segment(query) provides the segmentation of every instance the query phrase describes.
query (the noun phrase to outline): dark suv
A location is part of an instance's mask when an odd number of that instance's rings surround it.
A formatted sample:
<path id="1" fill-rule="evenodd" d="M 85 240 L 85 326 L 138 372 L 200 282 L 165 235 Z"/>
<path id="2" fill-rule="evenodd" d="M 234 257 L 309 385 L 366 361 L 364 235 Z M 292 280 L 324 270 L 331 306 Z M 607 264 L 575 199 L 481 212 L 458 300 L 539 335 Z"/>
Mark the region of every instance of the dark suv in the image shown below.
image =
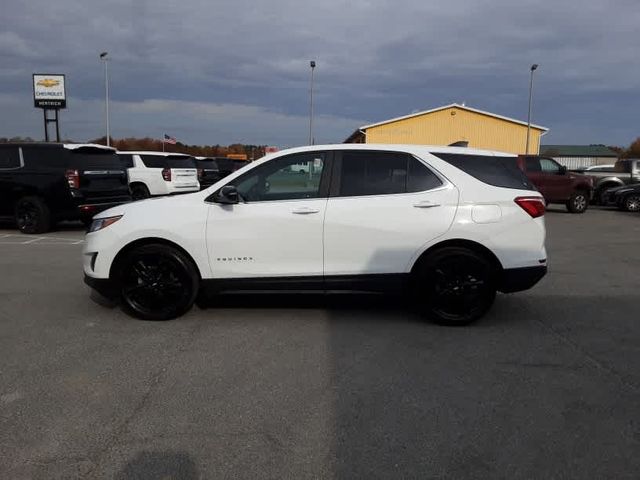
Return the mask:
<path id="1" fill-rule="evenodd" d="M 98 145 L 47 143 L 0 143 L 0 218 L 15 220 L 21 232 L 31 234 L 47 232 L 55 222 L 63 220 L 81 220 L 86 224 L 98 212 L 131 200 L 126 173 L 114 149 Z"/>
<path id="2" fill-rule="evenodd" d="M 561 165 L 553 159 L 548 157 L 530 156 L 518 156 L 518 165 L 528 178 L 543 195 L 547 203 L 558 203 L 565 204 L 568 211 L 572 213 L 582 213 L 586 210 L 593 195 L 593 181 L 591 177 L 567 171 L 567 168 Z"/>

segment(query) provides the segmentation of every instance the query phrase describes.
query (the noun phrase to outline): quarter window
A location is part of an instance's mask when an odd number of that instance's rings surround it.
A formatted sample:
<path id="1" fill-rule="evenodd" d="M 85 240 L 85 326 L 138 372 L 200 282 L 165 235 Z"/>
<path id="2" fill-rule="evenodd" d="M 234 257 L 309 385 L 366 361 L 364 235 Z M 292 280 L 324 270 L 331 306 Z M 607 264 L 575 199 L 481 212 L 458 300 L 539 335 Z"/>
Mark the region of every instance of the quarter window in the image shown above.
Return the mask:
<path id="1" fill-rule="evenodd" d="M 230 183 L 235 186 L 244 201 L 249 202 L 319 198 L 322 175 L 326 162 L 326 154 L 322 152 L 314 152 L 307 154 L 297 154 L 275 159 L 251 170 Z"/>

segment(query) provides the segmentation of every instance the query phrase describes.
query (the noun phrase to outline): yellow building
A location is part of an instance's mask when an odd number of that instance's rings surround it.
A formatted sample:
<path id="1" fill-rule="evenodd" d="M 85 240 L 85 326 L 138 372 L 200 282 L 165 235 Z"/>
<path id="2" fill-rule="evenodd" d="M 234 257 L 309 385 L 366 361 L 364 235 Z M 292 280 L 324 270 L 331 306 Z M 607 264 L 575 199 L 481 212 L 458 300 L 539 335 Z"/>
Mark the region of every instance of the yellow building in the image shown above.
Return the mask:
<path id="1" fill-rule="evenodd" d="M 361 127 L 348 138 L 345 143 L 415 144 L 432 145 L 448 145 L 457 144 L 475 148 L 494 150 L 518 154 L 524 154 L 526 149 L 527 123 L 517 120 L 457 104 L 452 104 L 441 107 L 408 115 Z M 540 146 L 540 138 L 548 132 L 547 128 L 531 124 L 529 147 L 529 154 L 538 154 Z"/>

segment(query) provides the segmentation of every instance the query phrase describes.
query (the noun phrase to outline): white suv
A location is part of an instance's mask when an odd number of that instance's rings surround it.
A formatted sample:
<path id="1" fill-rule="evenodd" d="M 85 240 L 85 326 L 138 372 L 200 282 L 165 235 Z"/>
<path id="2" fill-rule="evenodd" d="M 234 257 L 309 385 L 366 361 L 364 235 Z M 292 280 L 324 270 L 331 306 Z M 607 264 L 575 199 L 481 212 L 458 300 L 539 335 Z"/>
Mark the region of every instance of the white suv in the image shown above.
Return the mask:
<path id="1" fill-rule="evenodd" d="M 119 151 L 118 155 L 128 169 L 129 184 L 133 200 L 139 200 L 153 196 L 166 195 L 199 191 L 198 172 L 194 157 L 187 155 L 175 153 L 132 151 Z"/>
<path id="2" fill-rule="evenodd" d="M 124 309 L 138 318 L 161 320 L 177 317 L 190 309 L 200 290 L 217 292 L 250 290 L 403 291 L 412 294 L 428 317 L 440 323 L 462 325 L 477 319 L 489 310 L 497 291 L 512 292 L 530 288 L 546 274 L 544 199 L 526 179 L 511 155 L 463 148 L 358 144 L 304 147 L 282 151 L 256 161 L 198 193 L 119 206 L 97 215 L 86 238 L 84 253 L 85 282 L 104 295 L 119 299 Z"/>

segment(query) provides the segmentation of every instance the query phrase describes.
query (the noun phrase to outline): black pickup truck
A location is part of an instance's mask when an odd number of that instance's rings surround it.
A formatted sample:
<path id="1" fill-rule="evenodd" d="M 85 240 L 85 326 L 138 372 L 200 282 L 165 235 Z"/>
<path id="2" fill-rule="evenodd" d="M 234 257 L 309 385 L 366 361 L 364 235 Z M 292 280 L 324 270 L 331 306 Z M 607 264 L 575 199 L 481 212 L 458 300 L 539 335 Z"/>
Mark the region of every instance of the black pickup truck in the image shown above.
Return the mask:
<path id="1" fill-rule="evenodd" d="M 0 143 L 0 219 L 14 220 L 22 233 L 34 234 L 46 232 L 59 220 L 80 220 L 87 224 L 96 213 L 131 200 L 128 184 L 127 173 L 114 149 L 98 145 L 49 143 Z"/>

